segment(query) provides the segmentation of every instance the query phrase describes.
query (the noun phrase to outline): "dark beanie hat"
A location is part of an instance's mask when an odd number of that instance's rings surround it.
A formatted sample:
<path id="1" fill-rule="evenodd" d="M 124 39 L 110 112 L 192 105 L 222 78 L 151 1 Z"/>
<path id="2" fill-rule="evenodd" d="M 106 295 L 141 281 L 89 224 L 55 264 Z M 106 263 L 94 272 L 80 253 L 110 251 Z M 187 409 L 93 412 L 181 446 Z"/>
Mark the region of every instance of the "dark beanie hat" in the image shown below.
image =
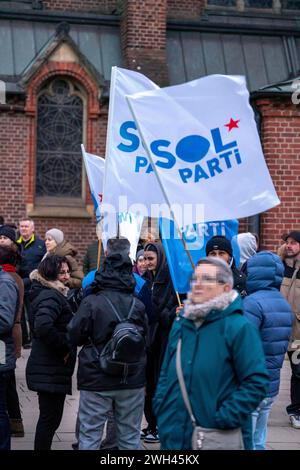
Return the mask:
<path id="1" fill-rule="evenodd" d="M 227 252 L 232 258 L 233 254 L 232 247 L 230 240 L 223 236 L 214 236 L 207 242 L 206 249 L 206 255 L 208 255 L 211 251 L 216 250 L 221 250 Z"/>
<path id="2" fill-rule="evenodd" d="M 300 243 L 300 231 L 291 231 L 290 233 L 284 234 L 282 238 L 283 238 L 284 241 L 287 241 L 287 238 L 291 238 L 297 242 Z"/>
<path id="3" fill-rule="evenodd" d="M 3 225 L 1 226 L 0 227 L 0 235 L 4 236 L 8 238 L 13 242 L 16 244 L 17 244 L 16 238 L 16 234 L 14 229 L 11 227 L 7 225 Z"/>

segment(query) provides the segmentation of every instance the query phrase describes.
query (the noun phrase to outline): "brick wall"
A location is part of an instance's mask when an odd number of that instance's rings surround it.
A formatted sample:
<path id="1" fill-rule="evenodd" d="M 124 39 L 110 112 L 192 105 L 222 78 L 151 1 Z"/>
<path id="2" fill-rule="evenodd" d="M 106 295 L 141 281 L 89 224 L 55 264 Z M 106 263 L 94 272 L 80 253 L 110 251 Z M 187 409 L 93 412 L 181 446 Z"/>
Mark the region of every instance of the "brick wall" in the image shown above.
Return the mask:
<path id="1" fill-rule="evenodd" d="M 177 19 L 177 18 L 184 19 L 195 19 L 193 20 L 199 19 L 205 6 L 206 2 L 205 0 L 167 0 L 167 14 L 168 18 Z"/>
<path id="2" fill-rule="evenodd" d="M 85 252 L 88 245 L 97 239 L 96 234 L 96 224 L 95 220 L 75 219 L 48 218 L 50 219 L 44 219 L 35 219 L 35 230 L 40 238 L 44 238 L 45 232 L 51 228 L 58 228 L 64 232 L 65 239 L 71 243 L 78 252 L 76 258 L 79 263 L 82 263 Z"/>
<path id="3" fill-rule="evenodd" d="M 30 175 L 29 154 L 30 118 L 23 112 L 6 112 L 0 111 L 0 137 L 1 159 L 0 185 L 1 191 L 1 208 L 0 215 L 4 215 L 6 223 L 13 223 L 17 225 L 19 220 L 26 215 L 26 195 L 24 189 L 27 185 L 27 178 L 34 179 L 34 167 Z M 35 218 L 36 233 L 42 238 L 47 230 L 54 227 L 59 228 L 64 232 L 67 240 L 71 242 L 78 251 L 78 260 L 82 261 L 87 245 L 96 239 L 96 233 L 95 231 L 96 223 L 94 218 L 90 219 Z M 105 146 L 107 119 L 107 109 L 103 108 L 100 119 L 93 121 L 93 148 L 87 149 L 92 152 L 103 156 L 105 153 Z M 87 202 L 91 203 L 91 197 L 89 197 Z"/>
<path id="4" fill-rule="evenodd" d="M 27 154 L 29 134 L 29 120 L 24 113 L 18 112 L 6 112 L 0 111 L 0 137 L 1 159 L 0 184 L 1 192 L 1 215 L 5 216 L 5 221 L 9 223 L 13 223 L 25 213 L 25 200 L 24 187 L 26 186 L 27 166 L 28 163 Z"/>
<path id="5" fill-rule="evenodd" d="M 112 14 L 117 8 L 119 0 L 85 0 L 84 2 L 81 0 L 43 0 L 44 9 L 51 10 L 73 11 L 96 12 L 104 14 Z"/>
<path id="6" fill-rule="evenodd" d="M 162 86 L 168 83 L 166 56 L 166 11 L 167 5 L 166 0 L 132 0 L 128 1 L 123 1 L 122 6 L 121 36 L 124 64 L 124 66 L 130 69 L 139 71 Z"/>
<path id="7" fill-rule="evenodd" d="M 300 213 L 300 109 L 291 103 L 290 99 L 282 99 L 278 100 L 261 100 L 257 103 L 262 115 L 262 138 L 264 153 L 269 170 L 279 197 L 281 201 L 280 205 L 273 209 L 268 211 L 261 216 L 261 224 L 262 228 L 261 237 L 261 244 L 264 249 L 276 250 L 281 243 L 281 238 L 282 234 L 293 229 L 299 229 Z"/>

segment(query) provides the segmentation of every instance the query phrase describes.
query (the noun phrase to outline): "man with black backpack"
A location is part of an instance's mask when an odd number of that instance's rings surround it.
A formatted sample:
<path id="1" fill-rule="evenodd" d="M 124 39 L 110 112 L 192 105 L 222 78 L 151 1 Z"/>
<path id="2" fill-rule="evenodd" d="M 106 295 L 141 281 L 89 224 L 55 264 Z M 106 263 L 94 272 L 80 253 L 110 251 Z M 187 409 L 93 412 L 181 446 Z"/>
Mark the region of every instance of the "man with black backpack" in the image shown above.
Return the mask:
<path id="1" fill-rule="evenodd" d="M 83 300 L 78 311 L 68 326 L 70 342 L 83 347 L 80 352 L 77 379 L 80 392 L 79 415 L 80 426 L 79 435 L 79 450 L 99 450 L 105 422 L 107 418 L 107 412 L 113 409 L 117 431 L 117 442 L 119 450 L 134 450 L 140 447 L 140 430 L 143 413 L 146 355 L 147 320 L 143 303 L 133 296 L 135 284 L 135 279 L 132 273 L 132 264 L 128 254 L 130 247 L 128 239 L 108 239 L 106 257 L 101 270 L 96 273 L 92 294 Z"/>

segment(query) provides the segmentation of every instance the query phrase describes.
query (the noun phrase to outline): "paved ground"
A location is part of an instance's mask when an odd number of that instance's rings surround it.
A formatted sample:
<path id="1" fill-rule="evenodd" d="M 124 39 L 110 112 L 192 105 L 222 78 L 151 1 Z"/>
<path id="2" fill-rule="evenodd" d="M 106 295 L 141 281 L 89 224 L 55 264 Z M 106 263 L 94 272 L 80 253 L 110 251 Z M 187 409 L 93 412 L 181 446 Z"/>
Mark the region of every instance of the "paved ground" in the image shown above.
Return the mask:
<path id="1" fill-rule="evenodd" d="M 285 410 L 286 405 L 289 403 L 289 393 L 290 371 L 288 361 L 285 361 L 282 372 L 280 394 L 272 410 L 269 423 L 268 442 L 268 449 L 273 450 L 284 450 L 291 449 L 300 450 L 300 430 L 293 429 L 290 425 Z M 25 438 L 12 438 L 12 449 L 17 450 L 33 449 L 33 445 L 35 428 L 38 417 L 38 405 L 36 393 L 30 392 L 27 388 L 25 378 L 25 366 L 29 351 L 23 351 L 23 357 L 18 360 L 18 365 L 16 371 L 19 395 L 24 423 L 25 431 Z M 79 394 L 76 389 L 76 384 L 74 380 L 74 395 L 68 397 L 66 400 L 63 418 L 62 422 L 55 436 L 52 448 L 58 450 L 71 450 L 71 443 L 75 441 L 74 433 Z M 158 445 L 148 445 L 147 449 L 159 449 Z"/>

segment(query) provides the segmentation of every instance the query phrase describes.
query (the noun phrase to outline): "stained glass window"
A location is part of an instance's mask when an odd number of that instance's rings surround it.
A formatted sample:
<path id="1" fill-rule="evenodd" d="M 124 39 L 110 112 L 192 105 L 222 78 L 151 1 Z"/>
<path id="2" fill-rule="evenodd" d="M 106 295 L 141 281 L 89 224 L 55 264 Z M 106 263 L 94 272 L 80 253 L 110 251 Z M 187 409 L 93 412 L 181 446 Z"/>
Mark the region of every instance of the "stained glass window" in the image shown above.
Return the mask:
<path id="1" fill-rule="evenodd" d="M 36 197 L 61 197 L 82 198 L 82 160 L 80 146 L 83 140 L 83 113 L 84 109 L 83 100 L 74 85 L 68 79 L 57 78 L 48 85 L 42 92 L 38 100 L 37 133 L 36 183 Z"/>

